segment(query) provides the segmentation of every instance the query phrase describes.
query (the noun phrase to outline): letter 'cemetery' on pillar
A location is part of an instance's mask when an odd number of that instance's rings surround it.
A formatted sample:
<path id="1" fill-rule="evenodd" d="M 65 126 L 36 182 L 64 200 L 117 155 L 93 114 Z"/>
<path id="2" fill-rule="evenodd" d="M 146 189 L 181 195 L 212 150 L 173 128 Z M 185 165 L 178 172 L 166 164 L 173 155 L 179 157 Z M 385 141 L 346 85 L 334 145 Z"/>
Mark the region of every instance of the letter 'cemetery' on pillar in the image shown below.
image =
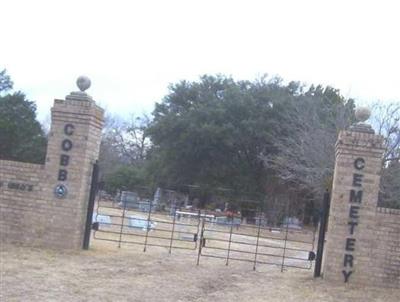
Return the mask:
<path id="1" fill-rule="evenodd" d="M 396 269 L 396 264 L 400 259 L 400 248 L 399 240 L 394 238 L 400 230 L 400 216 L 400 212 L 383 210 L 377 206 L 383 153 L 383 138 L 375 134 L 370 125 L 364 123 L 369 116 L 368 110 L 361 108 L 356 110 L 356 117 L 360 121 L 347 130 L 340 132 L 336 145 L 336 158 L 326 243 L 325 250 L 323 276 L 325 280 L 346 284 L 373 285 L 400 288 L 400 277 Z M 391 213 L 385 217 L 381 212 Z M 388 227 L 393 229 L 391 233 L 387 231 Z"/>

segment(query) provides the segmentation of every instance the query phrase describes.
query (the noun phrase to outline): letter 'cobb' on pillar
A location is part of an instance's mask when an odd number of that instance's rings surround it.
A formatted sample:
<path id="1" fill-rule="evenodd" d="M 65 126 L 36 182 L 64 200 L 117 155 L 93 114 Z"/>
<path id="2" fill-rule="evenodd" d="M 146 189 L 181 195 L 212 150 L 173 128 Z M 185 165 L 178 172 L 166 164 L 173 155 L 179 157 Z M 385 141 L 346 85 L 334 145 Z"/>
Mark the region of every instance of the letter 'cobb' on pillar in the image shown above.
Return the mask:
<path id="1" fill-rule="evenodd" d="M 55 100 L 52 110 L 52 124 L 49 138 L 46 168 L 50 187 L 49 192 L 56 201 L 55 207 L 59 204 L 62 215 L 71 217 L 56 220 L 69 222 L 65 227 L 64 236 L 71 237 L 64 242 L 72 247 L 80 248 L 82 244 L 86 215 L 87 204 L 89 196 L 92 165 L 98 158 L 103 120 L 103 111 L 85 91 L 90 88 L 91 82 L 87 76 L 80 76 L 76 81 L 79 91 L 72 92 L 63 100 Z"/>
<path id="2" fill-rule="evenodd" d="M 103 111 L 85 91 L 90 87 L 90 79 L 86 77 L 78 77 L 77 84 L 80 90 L 72 92 L 63 99 L 56 99 L 51 110 L 51 127 L 49 132 L 46 159 L 45 164 L 35 164 L 0 160 L 0 245 L 4 243 L 15 243 L 27 246 L 46 247 L 61 249 L 81 249 L 83 245 L 86 223 L 88 216 L 88 206 L 92 174 L 93 164 L 98 158 L 103 122 Z"/>

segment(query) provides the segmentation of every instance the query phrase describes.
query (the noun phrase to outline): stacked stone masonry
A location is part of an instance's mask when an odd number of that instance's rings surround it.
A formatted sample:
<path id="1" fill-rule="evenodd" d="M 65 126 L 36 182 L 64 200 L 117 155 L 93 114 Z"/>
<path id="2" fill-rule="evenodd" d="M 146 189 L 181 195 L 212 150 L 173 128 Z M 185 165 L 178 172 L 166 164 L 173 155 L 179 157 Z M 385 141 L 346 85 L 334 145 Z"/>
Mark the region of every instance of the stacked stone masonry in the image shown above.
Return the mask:
<path id="1" fill-rule="evenodd" d="M 0 241 L 9 243 L 56 248 L 78 249 L 82 246 L 89 194 L 92 169 L 93 164 L 98 157 L 103 119 L 103 110 L 92 102 L 87 101 L 55 100 L 52 110 L 52 123 L 48 143 L 45 166 L 4 160 L 0 160 Z M 55 193 L 55 188 L 59 185 L 63 185 L 67 190 L 67 194 L 63 198 L 58 198 Z"/>
<path id="2" fill-rule="evenodd" d="M 350 131 L 342 131 L 339 136 L 336 146 L 336 159 L 326 245 L 324 259 L 324 279 L 347 284 L 345 285 L 356 284 L 400 288 L 400 219 L 399 210 L 384 209 L 377 206 L 383 149 L 381 137 L 370 133 Z"/>
<path id="3" fill-rule="evenodd" d="M 374 276 L 374 282 L 380 285 L 397 288 L 400 288 L 400 210 L 381 208 L 377 208 L 376 218 L 375 241 L 377 243 L 373 248 L 371 252 L 373 260 L 373 268 L 375 269 Z"/>

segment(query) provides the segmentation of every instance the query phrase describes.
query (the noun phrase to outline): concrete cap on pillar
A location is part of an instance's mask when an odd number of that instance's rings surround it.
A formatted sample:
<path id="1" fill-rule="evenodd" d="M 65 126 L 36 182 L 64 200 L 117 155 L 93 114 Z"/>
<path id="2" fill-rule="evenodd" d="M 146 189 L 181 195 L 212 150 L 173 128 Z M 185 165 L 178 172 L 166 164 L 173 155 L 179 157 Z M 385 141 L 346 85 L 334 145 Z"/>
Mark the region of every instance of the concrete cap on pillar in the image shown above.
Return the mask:
<path id="1" fill-rule="evenodd" d="M 371 114 L 371 110 L 369 108 L 365 107 L 357 107 L 355 111 L 355 116 L 358 122 L 365 122 L 369 118 Z"/>
<path id="2" fill-rule="evenodd" d="M 93 102 L 93 101 L 92 97 L 85 92 L 91 85 L 91 80 L 86 76 L 81 76 L 77 79 L 76 83 L 80 91 L 72 92 L 67 96 L 66 95 L 66 100 L 70 100 L 83 101 Z"/>
<path id="3" fill-rule="evenodd" d="M 375 133 L 370 124 L 365 123 L 366 119 L 367 121 L 371 115 L 371 111 L 369 108 L 365 107 L 357 107 L 355 110 L 355 115 L 357 122 L 350 127 L 350 130 L 359 132 L 370 133 L 374 134 Z"/>

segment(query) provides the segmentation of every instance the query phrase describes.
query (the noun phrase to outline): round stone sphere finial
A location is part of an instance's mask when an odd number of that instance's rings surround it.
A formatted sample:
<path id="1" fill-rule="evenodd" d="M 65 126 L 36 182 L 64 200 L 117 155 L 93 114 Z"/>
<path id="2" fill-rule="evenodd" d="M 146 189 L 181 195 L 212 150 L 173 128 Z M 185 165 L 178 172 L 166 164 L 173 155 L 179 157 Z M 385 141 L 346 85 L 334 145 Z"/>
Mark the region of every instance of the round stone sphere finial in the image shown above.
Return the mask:
<path id="1" fill-rule="evenodd" d="M 79 89 L 83 92 L 88 89 L 91 85 L 91 80 L 86 76 L 81 76 L 77 79 L 76 83 Z"/>
<path id="2" fill-rule="evenodd" d="M 369 118 L 371 114 L 371 110 L 366 107 L 358 107 L 357 109 L 356 107 L 355 114 L 356 120 L 359 122 L 365 122 Z"/>

